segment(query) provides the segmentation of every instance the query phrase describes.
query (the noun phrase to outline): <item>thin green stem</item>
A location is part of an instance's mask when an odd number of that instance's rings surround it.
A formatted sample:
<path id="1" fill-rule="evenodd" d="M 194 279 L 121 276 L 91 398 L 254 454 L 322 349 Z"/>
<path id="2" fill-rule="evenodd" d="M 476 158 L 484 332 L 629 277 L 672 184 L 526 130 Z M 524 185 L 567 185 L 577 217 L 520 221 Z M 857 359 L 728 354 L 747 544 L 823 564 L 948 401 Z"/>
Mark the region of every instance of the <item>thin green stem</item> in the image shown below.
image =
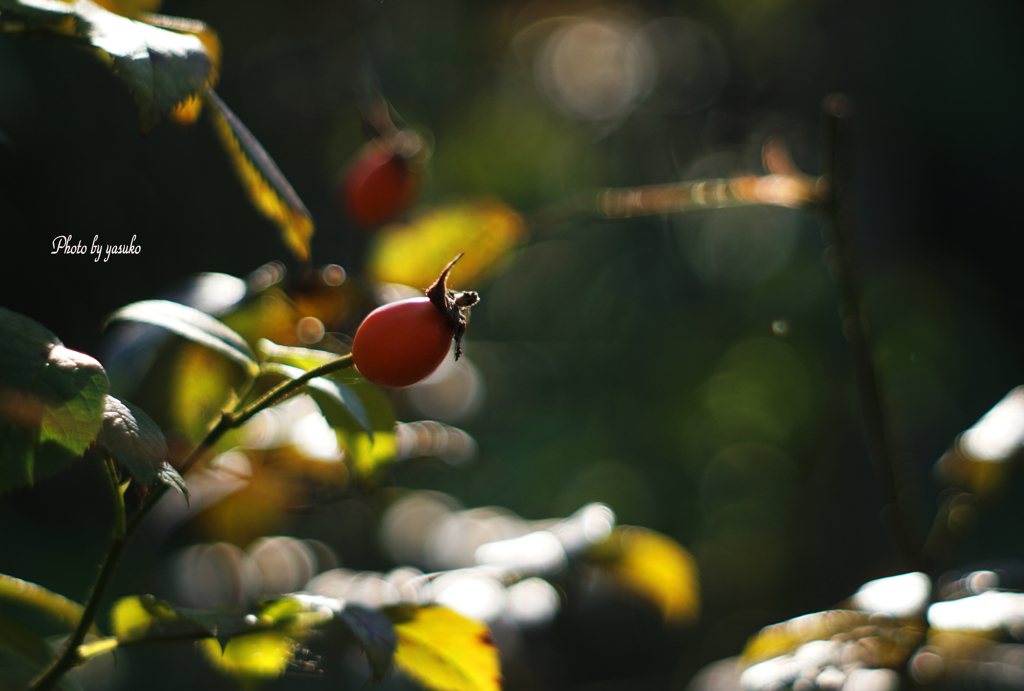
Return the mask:
<path id="1" fill-rule="evenodd" d="M 268 392 L 246 409 L 234 416 L 232 426 L 238 426 L 249 420 L 255 414 L 281 401 L 298 392 L 301 387 L 311 380 L 349 367 L 353 364 L 351 355 L 345 355 L 306 372 L 301 376 L 293 380 L 287 380 Z"/>
<path id="2" fill-rule="evenodd" d="M 82 614 L 75 629 L 66 643 L 62 653 L 37 677 L 29 687 L 30 691 L 44 691 L 53 687 L 66 672 L 81 662 L 78 658 L 77 652 L 85 637 L 97 617 L 102 599 L 109 585 L 121 556 L 127 543 L 128 536 L 126 531 L 124 503 L 113 462 L 109 454 L 105 454 L 104 462 L 114 497 L 117 516 L 110 547 L 86 603 Z"/>
<path id="3" fill-rule="evenodd" d="M 125 522 L 125 510 L 112 461 L 109 457 L 105 460 L 118 506 L 114 532 L 111 544 L 86 603 L 82 616 L 61 654 L 30 684 L 28 691 L 46 691 L 54 686 L 63 674 L 83 661 L 79 656 L 79 648 L 98 614 L 100 605 L 125 548 L 145 517 L 155 506 L 168 489 L 167 485 L 161 485 L 149 494 L 143 504 L 129 522 Z M 227 431 L 243 424 L 257 413 L 293 395 L 311 380 L 352 366 L 352 355 L 346 355 L 308 371 L 296 379 L 283 382 L 242 411 L 225 411 L 177 468 L 182 476 L 201 459 Z M 235 404 L 236 409 L 244 399 L 240 399 Z"/>
<path id="4" fill-rule="evenodd" d="M 123 490 L 120 485 L 116 467 L 113 459 L 110 453 L 104 452 L 104 464 L 110 484 L 115 503 L 115 530 L 114 534 L 115 538 L 124 538 L 126 534 L 126 511 L 124 501 Z"/>

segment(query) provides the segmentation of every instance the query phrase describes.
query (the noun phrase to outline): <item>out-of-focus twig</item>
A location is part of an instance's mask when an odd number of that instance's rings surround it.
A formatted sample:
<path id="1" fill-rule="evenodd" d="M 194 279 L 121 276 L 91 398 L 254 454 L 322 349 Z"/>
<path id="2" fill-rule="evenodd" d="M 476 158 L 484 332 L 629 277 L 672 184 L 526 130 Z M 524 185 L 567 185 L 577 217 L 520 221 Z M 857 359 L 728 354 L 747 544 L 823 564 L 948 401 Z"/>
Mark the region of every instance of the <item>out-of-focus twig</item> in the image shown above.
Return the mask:
<path id="1" fill-rule="evenodd" d="M 858 395 L 861 420 L 867 448 L 871 459 L 881 504 L 881 521 L 894 540 L 901 555 L 912 569 L 924 570 L 920 538 L 915 532 L 907 506 L 900 501 L 901 474 L 896 472 L 889 443 L 887 425 L 873 356 L 861 315 L 862 297 L 860 270 L 857 260 L 849 201 L 850 187 L 848 180 L 850 165 L 849 137 L 850 117 L 850 100 L 842 95 L 830 95 L 823 101 L 822 124 L 822 145 L 823 168 L 831 193 L 819 209 L 822 232 L 828 246 L 825 253 L 831 275 L 837 287 L 844 334 L 849 346 Z"/>
<path id="2" fill-rule="evenodd" d="M 578 194 L 569 201 L 538 211 L 531 220 L 533 227 L 538 229 L 558 227 L 568 221 L 584 217 L 621 218 L 683 214 L 706 210 L 750 206 L 775 206 L 798 209 L 815 209 L 829 198 L 828 178 L 804 175 L 797 170 L 780 140 L 770 140 L 766 147 L 765 167 L 769 175 L 741 175 L 729 178 L 714 178 L 626 188 L 606 188 Z"/>
<path id="3" fill-rule="evenodd" d="M 798 174 L 771 174 L 764 176 L 751 175 L 721 179 L 712 179 L 630 188 L 601 190 L 589 199 L 582 196 L 583 210 L 590 210 L 608 218 L 625 218 L 639 216 L 685 213 L 699 210 L 758 205 L 768 205 L 795 208 L 813 207 L 823 200 L 826 192 L 820 179 Z"/>

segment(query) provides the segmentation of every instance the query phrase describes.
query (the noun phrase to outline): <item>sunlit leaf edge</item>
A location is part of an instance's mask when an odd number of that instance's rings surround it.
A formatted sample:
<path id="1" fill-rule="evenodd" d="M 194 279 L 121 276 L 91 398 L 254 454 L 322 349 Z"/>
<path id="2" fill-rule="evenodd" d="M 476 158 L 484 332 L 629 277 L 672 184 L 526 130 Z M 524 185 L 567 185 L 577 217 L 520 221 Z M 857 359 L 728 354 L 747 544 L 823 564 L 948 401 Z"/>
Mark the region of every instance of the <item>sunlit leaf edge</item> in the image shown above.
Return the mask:
<path id="1" fill-rule="evenodd" d="M 128 305 L 117 310 L 106 319 L 107 324 L 117 321 L 134 321 L 147 323 L 164 328 L 176 334 L 217 352 L 242 365 L 250 376 L 255 376 L 259 370 L 253 352 L 242 337 L 221 322 L 201 311 L 178 303 L 164 300 L 147 300 Z"/>
<path id="2" fill-rule="evenodd" d="M 277 165 L 259 142 L 212 89 L 207 88 L 204 99 L 210 107 L 212 123 L 217 134 L 226 151 L 249 198 L 258 211 L 277 226 L 284 243 L 299 261 L 310 261 L 310 243 L 314 230 L 314 224 L 310 213 Z"/>

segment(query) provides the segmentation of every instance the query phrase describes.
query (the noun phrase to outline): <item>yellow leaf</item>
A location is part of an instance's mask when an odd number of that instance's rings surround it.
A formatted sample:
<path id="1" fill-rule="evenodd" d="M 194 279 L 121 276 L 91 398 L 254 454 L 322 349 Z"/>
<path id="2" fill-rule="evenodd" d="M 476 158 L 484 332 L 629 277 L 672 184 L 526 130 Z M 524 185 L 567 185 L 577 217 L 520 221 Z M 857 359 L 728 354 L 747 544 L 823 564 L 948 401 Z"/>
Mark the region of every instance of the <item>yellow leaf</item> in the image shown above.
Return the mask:
<path id="1" fill-rule="evenodd" d="M 115 604 L 111 613 L 111 620 L 114 635 L 120 638 L 126 638 L 144 635 L 149 628 L 154 618 L 153 616 L 141 603 L 139 597 L 132 596 L 120 599 Z"/>
<path id="2" fill-rule="evenodd" d="M 360 432 L 344 435 L 348 440 L 346 444 L 346 449 L 353 459 L 353 468 L 357 475 L 362 478 L 372 480 L 378 477 L 380 471 L 396 458 L 398 449 L 396 435 L 392 432 L 375 432 L 372 441 L 367 434 Z"/>
<path id="3" fill-rule="evenodd" d="M 310 257 L 310 242 L 314 229 L 311 215 L 276 164 L 246 127 L 211 89 L 206 89 L 205 100 L 211 108 L 211 115 L 215 130 L 219 136 L 251 201 L 257 210 L 277 226 L 284 242 L 296 258 L 302 261 L 308 261 Z"/>
<path id="4" fill-rule="evenodd" d="M 293 658 L 296 641 L 283 631 L 271 630 L 232 637 L 222 651 L 220 642 L 214 638 L 202 639 L 198 644 L 205 657 L 216 667 L 229 675 L 246 680 L 271 679 L 281 675 Z"/>
<path id="5" fill-rule="evenodd" d="M 139 638 L 145 635 L 154 623 L 181 620 L 179 614 L 172 609 L 165 603 L 149 595 L 124 597 L 116 602 L 111 612 L 111 621 L 114 635 L 121 640 Z"/>
<path id="6" fill-rule="evenodd" d="M 443 607 L 427 607 L 403 606 L 383 609 L 393 623 L 397 639 L 394 662 L 401 669 L 429 688 L 438 691 L 496 691 L 502 687 L 499 656 L 487 627 Z"/>
<path id="7" fill-rule="evenodd" d="M 865 612 L 853 610 L 829 610 L 805 615 L 766 627 L 749 640 L 741 656 L 741 660 L 745 665 L 750 665 L 789 653 L 809 641 L 829 639 L 837 633 L 850 631 L 867 623 L 871 615 Z"/>
<path id="8" fill-rule="evenodd" d="M 198 38 L 205 47 L 211 65 L 205 86 L 211 89 L 217 86 L 222 56 L 222 46 L 216 33 L 206 24 L 199 20 L 151 13 L 160 3 L 153 0 L 107 0 L 113 2 L 140 5 L 139 19 L 149 24 L 180 33 L 192 34 Z M 168 117 L 179 124 L 188 126 L 196 122 L 202 110 L 203 96 L 201 92 L 193 95 L 178 104 Z"/>
<path id="9" fill-rule="evenodd" d="M 603 562 L 620 583 L 652 601 L 661 612 L 666 622 L 677 625 L 692 622 L 698 616 L 700 609 L 700 593 L 697 567 L 691 555 L 681 546 L 669 537 L 644 528 L 623 526 L 616 529 L 605 543 L 595 547 L 592 556 L 599 561 Z"/>
<path id="10" fill-rule="evenodd" d="M 426 288 L 437 278 L 438 269 L 462 251 L 466 254 L 452 269 L 448 283 L 457 289 L 467 289 L 500 266 L 511 250 L 526 236 L 526 226 L 521 216 L 501 201 L 494 199 L 483 199 L 445 206 L 424 214 L 408 225 L 389 226 L 379 233 L 368 262 L 369 273 L 379 281 Z"/>

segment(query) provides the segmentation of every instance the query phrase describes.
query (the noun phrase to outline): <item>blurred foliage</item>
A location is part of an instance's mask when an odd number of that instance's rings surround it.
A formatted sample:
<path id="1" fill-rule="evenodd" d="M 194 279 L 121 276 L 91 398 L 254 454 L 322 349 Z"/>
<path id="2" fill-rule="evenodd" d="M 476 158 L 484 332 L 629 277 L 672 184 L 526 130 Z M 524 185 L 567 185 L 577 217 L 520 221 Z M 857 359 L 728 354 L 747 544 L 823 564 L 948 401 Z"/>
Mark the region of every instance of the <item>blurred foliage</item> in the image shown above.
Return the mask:
<path id="1" fill-rule="evenodd" d="M 627 587 L 634 589 L 654 602 L 668 623 L 679 625 L 692 622 L 699 616 L 700 602 L 698 573 L 692 557 L 674 541 L 667 537 L 642 528 L 634 527 L 619 527 L 611 534 L 606 542 L 595 546 L 591 553 L 592 557 L 599 562 L 605 562 L 613 575 Z"/>
<path id="2" fill-rule="evenodd" d="M 424 290 L 436 281 L 437 267 L 445 265 L 461 252 L 466 254 L 451 270 L 450 279 L 453 286 L 460 290 L 477 284 L 509 259 L 509 254 L 525 237 L 525 224 L 519 214 L 497 199 L 485 199 L 445 206 L 425 213 L 407 225 L 385 227 L 377 237 L 368 260 L 370 274 L 379 281 L 406 285 Z"/>
<path id="3" fill-rule="evenodd" d="M 831 89 L 847 90 L 856 106 L 853 209 L 865 288 L 863 313 L 875 351 L 903 494 L 931 562 L 936 592 L 970 564 L 983 563 L 1012 576 L 1021 549 L 1012 538 L 1023 519 L 1016 451 L 997 464 L 970 455 L 959 437 L 1023 380 L 1024 306 L 1020 299 L 1019 174 L 1024 145 L 1013 104 L 1022 99 L 1020 9 L 1015 2 L 872 3 L 706 0 L 591 5 L 514 2 L 483 4 L 357 0 L 283 8 L 266 2 L 167 0 L 160 9 L 146 3 L 101 4 L 129 18 L 157 9 L 214 26 L 225 51 L 222 64 L 209 34 L 193 32 L 220 73 L 218 88 L 318 223 L 315 237 L 227 120 L 215 120 L 239 153 L 225 158 L 214 129 L 163 123 L 139 138 L 135 96 L 79 45 L 30 32 L 0 34 L 0 220 L 10 270 L 0 273 L 4 305 L 58 332 L 72 351 L 96 354 L 110 373 L 114 394 L 141 407 L 167 432 L 170 456 L 180 457 L 243 382 L 241 369 L 203 346 L 162 335 L 149 368 L 117 370 L 110 346 L 120 325 L 100 344 L 99 322 L 124 303 L 156 297 L 185 277 L 212 271 L 242 278 L 238 302 L 209 309 L 245 338 L 256 357 L 308 369 L 256 347 L 260 337 L 284 347 L 337 349 L 380 296 L 361 280 L 390 239 L 360 234 L 335 201 L 336 175 L 366 140 L 353 87 L 371 71 L 399 112 L 434 134 L 434 153 L 409 230 L 488 196 L 512 229 L 461 288 L 480 289 L 458 381 L 474 381 L 483 402 L 448 420 L 417 391 L 366 394 L 374 438 L 357 429 L 333 430 L 338 448 L 357 449 L 358 469 L 385 491 L 364 496 L 346 464 L 315 459 L 296 442 L 309 401 L 279 414 L 291 431 L 263 449 L 241 434 L 227 435 L 202 477 L 209 492 L 161 521 L 127 556 L 113 591 L 249 605 L 259 536 L 296 536 L 286 560 L 296 582 L 337 567 L 390 573 L 389 588 L 405 587 L 378 535 L 387 506 L 412 486 L 436 491 L 427 513 L 452 521 L 453 506 L 502 506 L 528 519 L 565 515 L 588 502 L 606 502 L 625 524 L 642 524 L 690 548 L 700 574 L 700 618 L 688 632 L 665 631 L 665 612 L 687 610 L 680 594 L 646 610 L 592 574 L 574 574 L 554 591 L 561 606 L 551 627 L 495 624 L 507 688 L 700 688 L 698 669 L 738 652 L 762 627 L 812 611 L 864 618 L 835 604 L 869 579 L 908 570 L 886 539 L 860 430 L 845 342 L 817 226 L 810 217 L 786 209 L 742 209 L 683 217 L 608 221 L 578 218 L 539 229 L 540 211 L 594 185 L 619 187 L 760 172 L 763 143 L 781 135 L 801 171 L 818 174 L 818 103 Z M 92 464 L 83 464 L 0 500 L 0 569 L 82 599 L 111 521 Z M 919 684 L 1012 683 L 1018 651 L 1014 630 L 998 625 L 996 635 L 934 629 L 900 672 Z M 220 688 L 225 684 L 177 646 L 120 651 L 117 668 L 84 688 Z M 560 82 L 582 32 L 611 37 L 628 74 L 647 74 L 649 81 L 584 99 Z M 473 464 L 399 457 L 389 423 L 436 417 L 465 430 L 480 450 Z M 788 665 L 802 645 L 814 643 L 801 660 L 838 669 L 847 642 L 866 649 L 900 629 L 889 621 L 772 647 Z M 281 255 L 277 228 L 250 205 L 231 165 L 249 170 L 250 187 L 295 228 L 290 245 L 349 272 L 339 285 Z M 332 647 L 321 662 L 323 678 L 290 673 L 266 688 L 359 687 L 371 673 Z M 136 233 L 142 254 L 108 259 L 49 253 L 56 235 L 123 245 Z M 485 542 L 516 535 L 489 518 L 457 524 Z M 47 635 L 65 630 L 29 606 L 28 620 Z M 403 263 L 383 262 L 387 271 L 434 259 L 400 248 Z M 298 327 L 318 321 L 326 336 L 309 344 Z M 232 578 L 211 577 L 214 555 L 233 567 Z M 436 274 L 427 278 L 378 276 L 422 289 Z M 206 579 L 207 590 L 185 588 L 189 568 Z M 158 400 L 171 381 L 184 383 L 170 399 Z M 190 89 L 211 85 L 212 74 L 197 75 Z M 24 613 L 6 600 L 0 616 Z M 433 391 L 456 391 L 454 376 Z"/>

